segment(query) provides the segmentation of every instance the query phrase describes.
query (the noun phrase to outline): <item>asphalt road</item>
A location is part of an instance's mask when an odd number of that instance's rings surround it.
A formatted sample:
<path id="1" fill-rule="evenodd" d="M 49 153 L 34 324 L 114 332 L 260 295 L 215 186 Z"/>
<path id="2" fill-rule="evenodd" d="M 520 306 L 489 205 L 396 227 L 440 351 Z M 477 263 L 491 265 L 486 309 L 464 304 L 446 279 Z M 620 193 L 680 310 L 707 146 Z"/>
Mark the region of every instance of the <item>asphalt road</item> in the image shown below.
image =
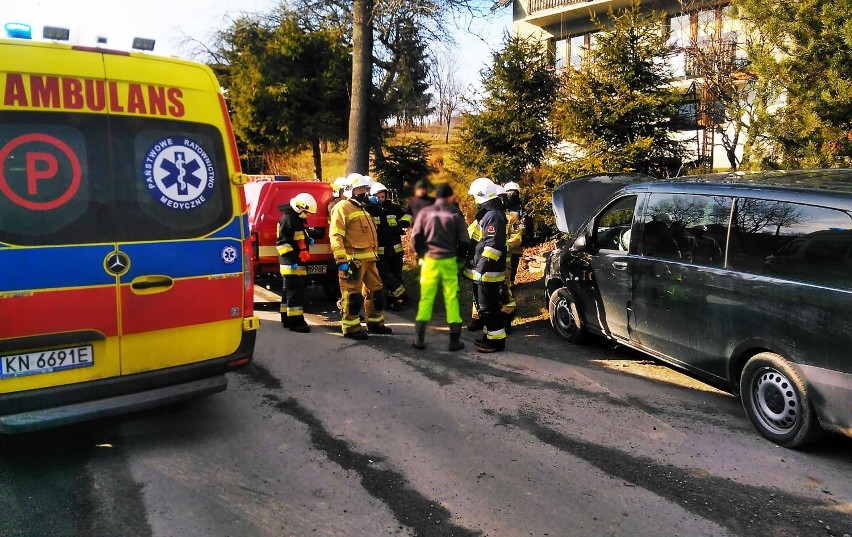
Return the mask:
<path id="1" fill-rule="evenodd" d="M 446 351 L 448 335 L 443 326 L 428 332 L 426 352 L 410 347 L 414 325 L 404 317 L 389 315 L 395 335 L 371 337 L 365 344 L 343 339 L 338 333 L 333 303 L 315 294 L 309 307 L 312 334 L 295 334 L 280 328 L 276 304 L 263 304 L 274 295 L 258 294 L 261 323 L 254 364 L 232 375 L 225 393 L 153 411 L 5 440 L 0 449 L 0 536 L 373 536 L 396 535 L 447 536 L 763 536 L 840 536 L 852 534 L 852 441 L 835 435 L 806 450 L 792 451 L 774 446 L 753 432 L 737 399 L 636 354 L 598 340 L 577 348 L 561 343 L 537 324 L 511 334 L 507 352 L 489 355 L 476 354 L 471 334 L 463 334 L 469 348 L 457 354 Z"/>

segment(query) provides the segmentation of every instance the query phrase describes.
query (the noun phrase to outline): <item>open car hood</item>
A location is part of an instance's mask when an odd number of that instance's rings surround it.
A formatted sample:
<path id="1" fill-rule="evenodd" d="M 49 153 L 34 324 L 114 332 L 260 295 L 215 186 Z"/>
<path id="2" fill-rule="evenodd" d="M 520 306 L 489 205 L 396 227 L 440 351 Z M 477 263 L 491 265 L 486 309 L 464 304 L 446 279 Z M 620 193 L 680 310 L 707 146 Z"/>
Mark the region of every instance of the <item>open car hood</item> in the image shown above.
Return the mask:
<path id="1" fill-rule="evenodd" d="M 596 209 L 620 189 L 627 185 L 639 182 L 655 181 L 650 175 L 635 173 L 604 173 L 585 176 L 567 181 L 555 188 L 552 194 L 552 204 L 558 229 L 563 232 L 575 235 L 582 225 Z"/>

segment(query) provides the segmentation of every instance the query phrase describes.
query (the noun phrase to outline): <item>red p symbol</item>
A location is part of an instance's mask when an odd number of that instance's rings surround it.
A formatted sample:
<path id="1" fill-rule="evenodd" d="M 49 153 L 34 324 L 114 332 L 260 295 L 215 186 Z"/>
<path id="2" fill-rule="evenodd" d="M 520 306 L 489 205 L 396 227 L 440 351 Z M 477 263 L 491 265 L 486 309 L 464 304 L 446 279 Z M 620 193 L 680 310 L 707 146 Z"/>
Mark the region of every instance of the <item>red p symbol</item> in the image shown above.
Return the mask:
<path id="1" fill-rule="evenodd" d="M 61 206 L 73 198 L 80 186 L 82 177 L 80 161 L 69 145 L 56 137 L 41 133 L 29 133 L 17 137 L 7 142 L 0 150 L 0 193 L 4 194 L 11 202 L 30 210 L 43 211 L 54 209 Z M 13 184 L 20 184 L 20 182 L 9 183 L 9 172 L 14 180 L 16 173 L 7 166 L 15 156 L 12 152 L 20 148 L 19 153 L 25 154 L 26 166 L 27 197 L 43 198 L 53 194 L 48 192 L 38 196 L 38 180 L 55 179 L 63 181 L 59 186 L 66 189 L 53 199 L 27 199 L 13 189 Z M 60 159 L 63 155 L 68 160 L 62 164 L 70 173 L 70 177 L 64 178 L 65 172 L 60 170 Z M 49 145 L 53 152 L 38 151 L 37 149 L 44 149 L 44 145 Z M 26 144 L 40 144 L 28 150 Z"/>
<path id="2" fill-rule="evenodd" d="M 56 157 L 50 153 L 38 152 L 26 152 L 27 183 L 27 191 L 29 195 L 36 195 L 38 191 L 37 181 L 44 179 L 51 179 L 55 177 L 58 170 L 58 163 Z M 47 166 L 39 169 L 38 162 L 45 162 Z"/>

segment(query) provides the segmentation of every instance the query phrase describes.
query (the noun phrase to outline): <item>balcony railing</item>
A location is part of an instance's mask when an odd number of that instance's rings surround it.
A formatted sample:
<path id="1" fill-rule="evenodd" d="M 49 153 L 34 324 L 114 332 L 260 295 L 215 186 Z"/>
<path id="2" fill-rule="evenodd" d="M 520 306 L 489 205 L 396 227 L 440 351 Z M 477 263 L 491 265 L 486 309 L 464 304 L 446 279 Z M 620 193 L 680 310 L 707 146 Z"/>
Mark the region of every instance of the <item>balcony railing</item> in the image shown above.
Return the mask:
<path id="1" fill-rule="evenodd" d="M 709 73 L 724 74 L 730 74 L 744 70 L 748 64 L 748 59 L 737 56 L 738 46 L 735 42 L 716 42 L 712 46 L 704 47 L 698 44 L 696 48 L 685 47 L 685 73 L 687 77 L 699 77 Z"/>
<path id="2" fill-rule="evenodd" d="M 529 0 L 529 4 L 528 13 L 569 6 L 573 5 L 586 3 L 591 0 Z"/>

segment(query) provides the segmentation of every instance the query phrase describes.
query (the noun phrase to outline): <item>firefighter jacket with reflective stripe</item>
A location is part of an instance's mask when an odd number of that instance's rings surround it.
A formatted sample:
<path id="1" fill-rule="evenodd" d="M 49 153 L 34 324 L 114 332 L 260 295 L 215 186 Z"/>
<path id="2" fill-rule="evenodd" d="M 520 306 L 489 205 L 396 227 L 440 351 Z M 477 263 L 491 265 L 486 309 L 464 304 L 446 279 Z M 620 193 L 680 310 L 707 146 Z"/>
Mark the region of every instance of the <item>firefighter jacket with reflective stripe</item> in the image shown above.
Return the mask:
<path id="1" fill-rule="evenodd" d="M 300 262 L 299 253 L 308 249 L 307 242 L 307 237 L 304 225 L 304 220 L 289 204 L 282 207 L 282 215 L 277 226 L 277 237 L 276 246 L 279 256 L 281 275 L 297 275 L 306 274 L 304 263 Z"/>
<path id="2" fill-rule="evenodd" d="M 347 199 L 336 203 L 332 211 L 330 226 L 330 240 L 332 252 L 337 263 L 342 263 L 352 259 L 375 259 L 377 255 L 378 242 L 375 223 L 361 203 L 353 199 Z"/>
<path id="3" fill-rule="evenodd" d="M 506 214 L 499 199 L 494 199 L 481 204 L 474 221 L 468 229 L 472 242 L 475 243 L 468 256 L 464 272 L 465 276 L 477 282 L 492 283 L 504 281 L 507 253 Z"/>
<path id="4" fill-rule="evenodd" d="M 380 204 L 367 203 L 366 207 L 368 211 L 373 218 L 377 230 L 378 246 L 378 256 L 399 256 L 403 255 L 402 240 L 401 242 L 402 227 L 407 227 L 408 223 L 402 220 L 404 213 L 403 209 L 389 200 L 384 200 L 386 201 Z"/>
<path id="5" fill-rule="evenodd" d="M 518 255 L 523 253 L 522 243 L 525 230 L 525 225 L 520 210 L 506 210 L 507 224 L 507 245 L 510 254 Z"/>

